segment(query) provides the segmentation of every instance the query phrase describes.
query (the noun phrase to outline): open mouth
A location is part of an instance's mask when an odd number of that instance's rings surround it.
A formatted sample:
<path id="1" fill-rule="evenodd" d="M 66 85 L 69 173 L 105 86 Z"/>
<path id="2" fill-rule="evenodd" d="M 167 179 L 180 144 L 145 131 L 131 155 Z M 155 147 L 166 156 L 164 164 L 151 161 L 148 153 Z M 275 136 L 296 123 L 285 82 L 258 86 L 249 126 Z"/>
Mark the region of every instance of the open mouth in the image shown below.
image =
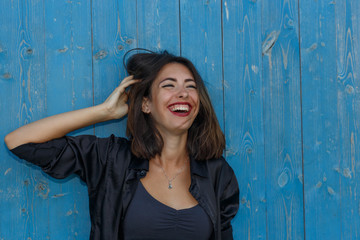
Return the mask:
<path id="1" fill-rule="evenodd" d="M 175 103 L 177 104 L 173 104 L 168 107 L 170 111 L 176 114 L 181 114 L 181 115 L 189 113 L 191 110 L 191 105 L 186 103 Z"/>

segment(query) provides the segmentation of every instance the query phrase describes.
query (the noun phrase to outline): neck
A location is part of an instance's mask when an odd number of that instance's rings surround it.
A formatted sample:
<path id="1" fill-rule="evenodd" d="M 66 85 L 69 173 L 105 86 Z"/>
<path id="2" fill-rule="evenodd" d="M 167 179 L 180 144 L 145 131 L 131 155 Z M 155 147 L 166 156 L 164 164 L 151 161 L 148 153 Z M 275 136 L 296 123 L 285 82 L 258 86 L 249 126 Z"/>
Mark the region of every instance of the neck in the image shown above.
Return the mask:
<path id="1" fill-rule="evenodd" d="M 171 167 L 175 167 L 183 165 L 184 161 L 188 159 L 188 153 L 186 148 L 187 138 L 187 131 L 186 134 L 177 135 L 163 134 L 162 133 L 163 142 L 164 140 L 164 145 L 161 153 L 161 157 L 157 156 L 158 159 L 161 166 L 166 167 L 164 168 Z"/>

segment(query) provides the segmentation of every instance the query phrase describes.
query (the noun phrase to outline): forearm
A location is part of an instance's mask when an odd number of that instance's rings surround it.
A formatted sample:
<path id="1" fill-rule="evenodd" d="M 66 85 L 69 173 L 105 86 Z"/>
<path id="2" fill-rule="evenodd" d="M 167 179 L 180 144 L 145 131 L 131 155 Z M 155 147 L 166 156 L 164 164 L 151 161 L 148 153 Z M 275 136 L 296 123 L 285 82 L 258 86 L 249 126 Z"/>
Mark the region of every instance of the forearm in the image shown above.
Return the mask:
<path id="1" fill-rule="evenodd" d="M 8 134 L 5 138 L 5 142 L 9 149 L 12 149 L 23 144 L 31 142 L 38 143 L 49 141 L 49 140 L 61 137 L 72 131 L 91 125 L 101 122 L 111 120 L 112 118 L 105 106 L 102 104 L 96 106 L 73 111 L 60 114 L 48 117 L 23 126 Z"/>
<path id="2" fill-rule="evenodd" d="M 40 143 L 61 137 L 72 131 L 101 122 L 121 118 L 127 114 L 128 110 L 128 106 L 126 103 L 128 99 L 125 89 L 139 81 L 132 78 L 134 76 L 128 76 L 122 80 L 120 84 L 102 104 L 96 106 L 60 114 L 45 118 L 21 127 L 10 133 L 5 138 L 5 142 L 10 150 L 23 144 L 32 142 L 35 143 Z"/>

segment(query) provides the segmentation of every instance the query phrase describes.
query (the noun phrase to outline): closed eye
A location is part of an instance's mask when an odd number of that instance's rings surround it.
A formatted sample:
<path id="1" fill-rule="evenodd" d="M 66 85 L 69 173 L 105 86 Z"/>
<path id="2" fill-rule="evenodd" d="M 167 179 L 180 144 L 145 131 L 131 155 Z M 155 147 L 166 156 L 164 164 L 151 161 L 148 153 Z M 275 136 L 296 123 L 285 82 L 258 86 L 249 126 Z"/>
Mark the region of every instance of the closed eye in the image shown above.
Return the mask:
<path id="1" fill-rule="evenodd" d="M 197 89 L 197 86 L 195 85 L 190 85 L 186 87 L 189 88 Z"/>
<path id="2" fill-rule="evenodd" d="M 174 87 L 174 85 L 172 84 L 166 84 L 161 87 L 163 88 Z"/>

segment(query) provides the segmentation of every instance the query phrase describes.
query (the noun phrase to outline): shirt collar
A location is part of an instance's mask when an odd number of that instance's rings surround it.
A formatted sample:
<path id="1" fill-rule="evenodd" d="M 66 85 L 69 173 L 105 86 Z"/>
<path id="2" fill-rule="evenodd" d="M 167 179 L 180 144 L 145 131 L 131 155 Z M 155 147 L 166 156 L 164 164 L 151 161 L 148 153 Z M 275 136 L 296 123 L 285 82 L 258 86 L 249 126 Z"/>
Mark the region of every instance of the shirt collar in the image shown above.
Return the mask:
<path id="1" fill-rule="evenodd" d="M 208 173 L 206 165 L 206 160 L 195 160 L 191 155 L 190 158 L 191 173 L 194 174 L 198 175 L 202 177 L 208 177 Z"/>
<path id="2" fill-rule="evenodd" d="M 129 169 L 144 170 L 148 171 L 149 169 L 149 161 L 145 159 L 141 158 L 137 158 L 137 157 L 133 155 L 132 158 L 132 160 L 129 165 Z"/>

